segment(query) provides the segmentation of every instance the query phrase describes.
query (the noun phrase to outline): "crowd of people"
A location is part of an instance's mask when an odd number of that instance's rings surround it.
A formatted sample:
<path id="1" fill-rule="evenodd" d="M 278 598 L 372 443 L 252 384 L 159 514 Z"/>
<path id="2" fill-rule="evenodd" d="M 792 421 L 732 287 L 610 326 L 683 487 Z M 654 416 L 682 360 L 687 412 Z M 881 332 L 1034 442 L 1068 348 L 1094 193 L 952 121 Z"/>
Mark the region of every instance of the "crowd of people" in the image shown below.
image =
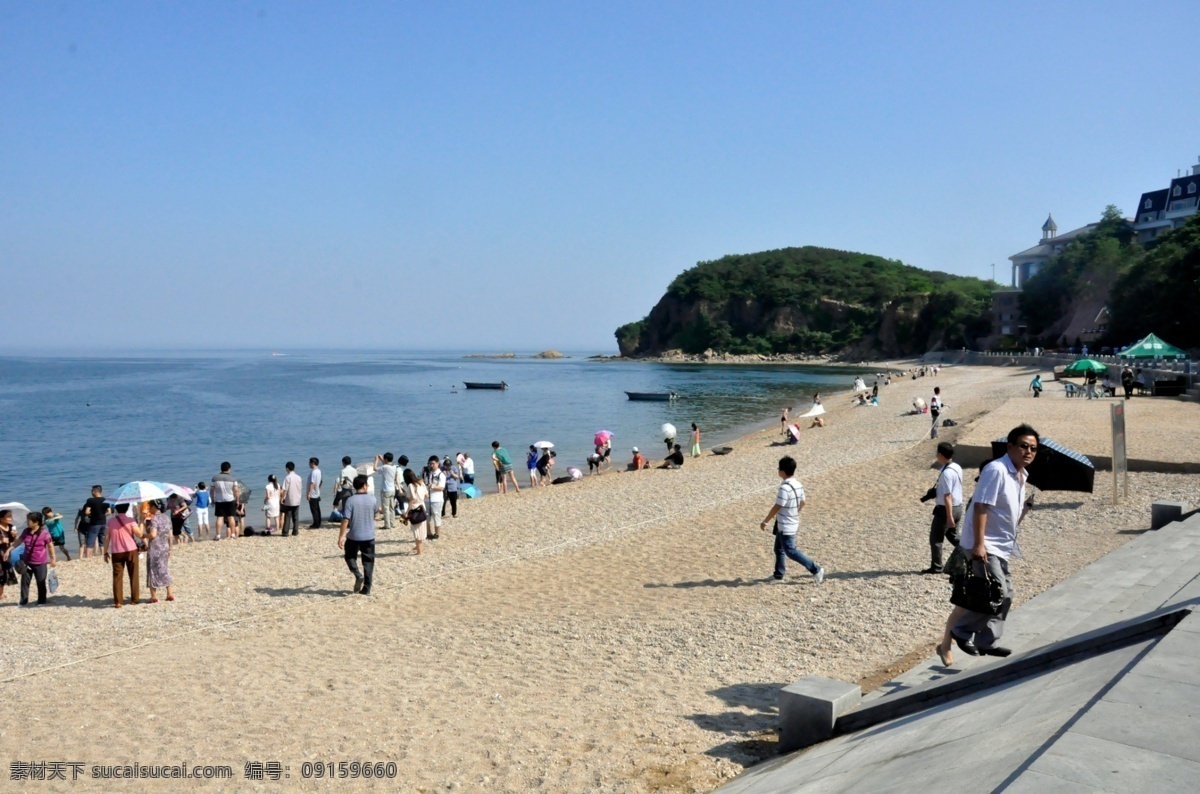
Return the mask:
<path id="1" fill-rule="evenodd" d="M 373 528 L 378 520 L 387 531 L 403 523 L 412 533 L 416 555 L 422 554 L 426 542 L 439 540 L 445 517 L 458 518 L 460 494 L 476 497 L 475 464 L 469 452 L 458 452 L 454 457 L 431 455 L 418 472 L 410 467 L 409 457 L 386 452 L 356 466 L 348 455 L 333 481 L 331 510 L 325 515 L 321 497 L 326 485 L 318 457 L 311 457 L 303 477 L 288 460 L 282 480 L 269 474 L 263 489 L 261 525 L 256 527 L 246 521 L 250 489 L 234 474 L 231 462 L 222 462 L 216 475 L 192 488 L 174 490 L 164 499 L 112 501 L 97 484 L 74 518 L 79 560 L 101 557 L 112 566 L 114 608 L 125 605 L 128 579 L 128 603 L 141 603 L 143 567 L 150 603 L 158 603 L 160 590 L 168 602 L 176 600 L 170 562 L 173 547 L 205 540 L 220 541 L 255 535 L 294 537 L 299 535 L 300 509 L 307 502 L 313 530 L 324 528 L 326 519 L 342 529 L 339 541 L 349 565 L 352 559 L 363 561 L 356 592 L 369 593 L 373 567 Z M 37 584 L 37 603 L 44 604 L 58 581 L 54 571 L 60 556 L 70 562 L 63 517 L 49 507 L 30 513 L 24 529 L 15 527 L 11 510 L 0 511 L 0 599 L 6 586 L 20 583 L 20 605 L 28 604 L 31 585 Z M 555 476 L 556 452 L 546 443 L 530 446 L 527 465 L 532 488 L 580 480 L 583 472 L 571 465 L 562 476 Z M 490 445 L 498 495 L 520 491 L 511 454 L 497 440 Z M 588 458 L 589 469 L 597 474 L 611 466 L 611 437 L 606 437 Z M 662 467 L 679 468 L 685 459 L 679 445 L 668 439 L 668 454 Z M 628 470 L 641 471 L 650 467 L 650 463 L 635 446 Z M 692 423 L 692 457 L 700 456 L 700 428 Z"/>

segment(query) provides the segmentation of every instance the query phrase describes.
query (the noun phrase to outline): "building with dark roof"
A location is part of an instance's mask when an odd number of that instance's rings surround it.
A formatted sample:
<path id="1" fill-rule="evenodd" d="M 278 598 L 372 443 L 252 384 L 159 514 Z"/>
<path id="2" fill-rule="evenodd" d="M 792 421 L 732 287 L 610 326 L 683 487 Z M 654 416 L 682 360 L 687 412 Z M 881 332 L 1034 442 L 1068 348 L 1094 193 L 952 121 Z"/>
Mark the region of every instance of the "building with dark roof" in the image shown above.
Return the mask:
<path id="1" fill-rule="evenodd" d="M 1146 243 L 1154 239 L 1160 234 L 1183 225 L 1191 216 L 1196 214 L 1200 197 L 1200 161 L 1191 167 L 1191 174 L 1178 177 L 1172 180 L 1168 188 L 1144 193 L 1140 197 L 1133 225 L 1139 243 Z"/>

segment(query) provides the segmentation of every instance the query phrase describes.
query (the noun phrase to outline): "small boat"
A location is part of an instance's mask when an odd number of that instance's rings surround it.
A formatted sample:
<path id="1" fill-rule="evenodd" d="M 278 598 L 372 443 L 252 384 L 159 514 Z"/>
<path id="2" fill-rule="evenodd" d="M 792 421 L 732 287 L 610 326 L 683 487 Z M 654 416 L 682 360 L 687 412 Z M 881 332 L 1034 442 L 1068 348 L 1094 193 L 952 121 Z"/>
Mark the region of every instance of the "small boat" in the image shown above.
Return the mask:
<path id="1" fill-rule="evenodd" d="M 503 382 L 464 382 L 465 388 L 470 389 L 501 390 L 505 390 L 509 387 L 507 383 L 502 381 Z"/>
<path id="2" fill-rule="evenodd" d="M 649 401 L 662 402 L 673 401 L 679 397 L 678 393 L 672 391 L 668 392 L 636 392 L 626 391 L 629 401 Z"/>

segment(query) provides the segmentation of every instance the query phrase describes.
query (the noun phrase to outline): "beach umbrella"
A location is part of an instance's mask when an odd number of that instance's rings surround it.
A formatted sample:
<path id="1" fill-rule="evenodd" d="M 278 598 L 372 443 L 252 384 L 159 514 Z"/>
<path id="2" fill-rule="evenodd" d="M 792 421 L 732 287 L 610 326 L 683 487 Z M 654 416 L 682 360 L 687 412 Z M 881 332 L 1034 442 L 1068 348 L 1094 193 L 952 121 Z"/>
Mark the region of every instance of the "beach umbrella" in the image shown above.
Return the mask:
<path id="1" fill-rule="evenodd" d="M 551 449 L 555 446 L 552 442 L 546 441 L 537 441 L 533 446 L 540 449 Z"/>
<path id="2" fill-rule="evenodd" d="M 22 503 L 16 502 L 0 503 L 0 510 L 9 510 L 12 512 L 13 528 L 19 531 L 24 527 L 26 519 L 30 511 Z"/>
<path id="3" fill-rule="evenodd" d="M 677 435 L 677 429 L 672 423 L 664 423 L 661 428 L 664 438 L 675 438 Z"/>
<path id="4" fill-rule="evenodd" d="M 477 487 L 473 484 L 465 483 L 460 486 L 460 492 L 464 494 L 466 498 L 479 498 L 480 493 Z"/>
<path id="5" fill-rule="evenodd" d="M 599 430 L 594 437 L 594 442 L 596 446 L 602 446 L 608 443 L 614 434 L 607 430 Z"/>
<path id="6" fill-rule="evenodd" d="M 148 481 L 157 486 L 168 496 L 176 495 L 190 501 L 194 493 L 194 489 L 184 486 L 158 481 Z"/>
<path id="7" fill-rule="evenodd" d="M 133 481 L 123 485 L 111 496 L 106 501 L 112 504 L 137 504 L 151 501 L 164 500 L 168 498 L 160 484 L 152 481 Z"/>
<path id="8" fill-rule="evenodd" d="M 1136 344 L 1120 353 L 1121 357 L 1127 358 L 1148 359 L 1170 358 L 1179 359 L 1188 358 L 1185 351 L 1158 338 L 1155 334 L 1151 333 Z"/>
<path id="9" fill-rule="evenodd" d="M 1079 359 L 1066 367 L 1063 371 L 1062 375 L 1083 375 L 1090 371 L 1102 374 L 1106 372 L 1108 368 L 1106 364 L 1092 359 Z"/>
<path id="10" fill-rule="evenodd" d="M 1038 443 L 1038 451 L 1033 462 L 1027 467 L 1028 483 L 1043 491 L 1067 491 L 1092 493 L 1094 487 L 1095 467 L 1087 457 L 1048 438 L 1042 437 Z M 1007 454 L 1007 437 L 991 442 L 992 452 L 995 459 Z"/>

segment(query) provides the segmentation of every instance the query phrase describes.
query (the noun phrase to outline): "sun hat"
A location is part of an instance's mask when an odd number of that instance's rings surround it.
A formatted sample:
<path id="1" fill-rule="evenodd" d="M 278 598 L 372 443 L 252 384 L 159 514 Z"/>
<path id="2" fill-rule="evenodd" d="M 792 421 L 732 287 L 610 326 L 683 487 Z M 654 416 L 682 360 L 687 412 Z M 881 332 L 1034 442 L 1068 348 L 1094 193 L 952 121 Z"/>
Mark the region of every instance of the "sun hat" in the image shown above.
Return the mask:
<path id="1" fill-rule="evenodd" d="M 639 451 L 637 446 L 636 448 L 636 446 L 632 448 L 632 452 L 636 453 Z"/>

